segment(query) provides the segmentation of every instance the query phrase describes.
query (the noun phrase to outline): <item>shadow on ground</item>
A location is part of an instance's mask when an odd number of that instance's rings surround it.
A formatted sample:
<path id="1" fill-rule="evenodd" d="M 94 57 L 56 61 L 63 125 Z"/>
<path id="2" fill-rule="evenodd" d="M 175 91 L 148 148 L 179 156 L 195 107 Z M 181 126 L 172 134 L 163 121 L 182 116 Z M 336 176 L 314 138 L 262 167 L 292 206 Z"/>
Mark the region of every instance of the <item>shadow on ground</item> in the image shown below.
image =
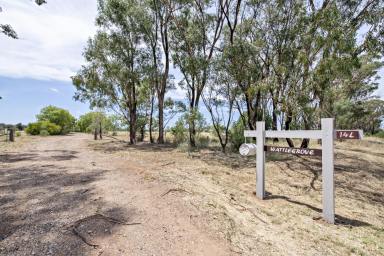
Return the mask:
<path id="1" fill-rule="evenodd" d="M 266 196 L 265 200 L 274 200 L 279 199 L 284 200 L 290 203 L 305 207 L 314 211 L 318 213 L 322 213 L 322 209 L 319 208 L 304 202 L 301 202 L 282 195 L 274 195 L 270 193 L 266 192 Z M 372 226 L 369 223 L 355 219 L 348 218 L 337 214 L 335 216 L 335 222 L 337 225 L 341 225 L 357 227 L 362 226 Z"/>
<path id="2" fill-rule="evenodd" d="M 36 151 L 33 153 L 21 153 L 23 154 L 16 153 L 12 153 L 0 154 L 0 163 L 13 163 L 25 161 L 51 161 L 49 160 L 62 161 L 70 160 L 78 157 L 75 155 L 79 153 L 77 151 L 67 150 L 45 150 L 43 151 Z M 43 156 L 39 155 L 41 154 L 45 155 Z"/>
<path id="3" fill-rule="evenodd" d="M 39 160 L 39 154 L 14 154 L 1 158 L 3 163 L 8 163 L 7 167 L 0 167 L 0 255 L 83 255 L 94 248 L 86 244 L 82 239 L 83 235 L 76 234 L 73 230 L 73 223 L 79 222 L 83 217 L 95 215 L 95 209 L 105 208 L 101 198 L 97 198 L 93 183 L 101 178 L 107 172 L 103 170 L 84 170 L 74 172 L 54 164 L 38 165 L 27 165 L 27 160 Z M 87 233 L 88 239 L 97 239 L 101 237 L 111 235 L 117 224 L 106 220 L 89 218 L 85 224 L 93 224 L 95 233 Z M 114 208 L 103 214 L 119 219 L 123 216 L 127 216 L 123 209 Z M 77 152 L 50 152 L 64 157 L 55 160 L 67 161 Z M 88 226 L 83 225 L 79 229 L 81 233 Z M 18 167 L 13 166 L 15 162 L 20 162 Z M 45 157 L 43 153 L 40 159 Z"/>

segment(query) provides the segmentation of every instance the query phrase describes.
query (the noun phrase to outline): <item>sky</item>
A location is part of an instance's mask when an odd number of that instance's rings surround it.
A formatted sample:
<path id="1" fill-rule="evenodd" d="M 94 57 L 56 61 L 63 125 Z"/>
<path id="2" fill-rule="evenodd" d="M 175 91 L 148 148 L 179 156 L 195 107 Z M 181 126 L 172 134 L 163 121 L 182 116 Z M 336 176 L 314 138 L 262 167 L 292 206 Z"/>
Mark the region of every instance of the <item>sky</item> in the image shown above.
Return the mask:
<path id="1" fill-rule="evenodd" d="M 21 122 L 25 124 L 33 121 L 41 108 L 48 105 L 53 105 L 67 109 L 76 117 L 89 111 L 89 105 L 72 100 L 75 90 L 69 78 L 76 73 L 84 62 L 82 53 L 87 41 L 97 31 L 94 22 L 97 12 L 97 0 L 49 0 L 47 5 L 37 6 L 33 0 L 1 0 L 0 24 L 11 24 L 19 36 L 18 41 L 0 34 L 0 97 L 0 123 L 17 123 Z M 185 98 L 184 93 L 179 89 L 169 93 L 168 96 L 180 100 Z M 380 70 L 381 86 L 377 94 L 384 98 L 384 71 Z M 176 80 L 180 79 L 178 72 L 173 70 Z"/>

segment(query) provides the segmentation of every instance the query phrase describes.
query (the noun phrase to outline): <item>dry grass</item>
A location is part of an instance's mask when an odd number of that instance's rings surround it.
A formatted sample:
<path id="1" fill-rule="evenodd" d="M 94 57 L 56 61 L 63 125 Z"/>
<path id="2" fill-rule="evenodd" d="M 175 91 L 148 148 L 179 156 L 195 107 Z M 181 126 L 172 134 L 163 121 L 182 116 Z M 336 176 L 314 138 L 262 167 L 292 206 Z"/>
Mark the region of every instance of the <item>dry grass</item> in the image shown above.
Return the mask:
<path id="1" fill-rule="evenodd" d="M 336 142 L 335 186 L 336 190 L 336 225 L 330 225 L 321 220 L 321 160 L 317 158 L 298 157 L 286 155 L 269 155 L 266 167 L 266 189 L 268 193 L 267 199 L 263 201 L 259 200 L 254 196 L 255 186 L 255 157 L 245 158 L 235 154 L 225 154 L 207 149 L 191 153 L 185 153 L 171 146 L 151 145 L 147 143 L 131 146 L 126 143 L 109 140 L 91 142 L 91 146 L 96 150 L 117 156 L 123 161 L 132 162 L 142 167 L 142 173 L 147 180 L 160 180 L 179 190 L 187 191 L 187 193 L 178 193 L 185 201 L 198 209 L 202 214 L 210 219 L 208 226 L 230 242 L 233 251 L 246 255 L 384 255 L 384 192 L 384 140 L 375 138 L 367 138 L 361 141 Z M 197 221 L 195 225 L 206 227 Z"/>
<path id="2" fill-rule="evenodd" d="M 196 208 L 203 218 L 190 215 L 191 222 L 196 226 L 212 231 L 229 241 L 232 251 L 244 255 L 384 255 L 384 139 L 368 137 L 360 141 L 352 141 L 336 142 L 335 184 L 336 192 L 336 225 L 330 225 L 321 220 L 322 195 L 321 186 L 321 158 L 298 157 L 289 155 L 268 154 L 266 169 L 266 181 L 267 199 L 262 201 L 255 198 L 255 157 L 242 157 L 236 153 L 225 154 L 208 149 L 188 153 L 170 145 L 154 145 L 143 143 L 133 146 L 125 142 L 128 137 L 128 133 L 120 133 L 116 136 L 119 140 L 109 138 L 99 141 L 93 141 L 90 136 L 89 144 L 90 148 L 118 160 L 122 166 L 135 166 L 141 173 L 144 182 L 160 181 L 167 184 L 172 189 L 161 198 L 180 196 L 186 204 Z M 0 142 L 0 152 L 15 152 L 21 150 L 23 146 L 46 138 L 40 137 L 21 136 L 16 138 L 16 143 Z M 311 141 L 311 147 L 320 147 L 315 141 Z M 208 222 L 200 222 L 208 218 Z"/>

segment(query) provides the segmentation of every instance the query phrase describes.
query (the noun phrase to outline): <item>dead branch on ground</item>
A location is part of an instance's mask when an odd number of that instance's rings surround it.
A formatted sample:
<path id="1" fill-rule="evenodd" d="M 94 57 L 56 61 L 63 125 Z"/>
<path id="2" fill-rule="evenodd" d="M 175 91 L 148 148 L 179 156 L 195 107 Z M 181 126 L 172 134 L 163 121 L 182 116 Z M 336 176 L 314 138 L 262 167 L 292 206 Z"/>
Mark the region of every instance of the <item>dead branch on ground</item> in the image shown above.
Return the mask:
<path id="1" fill-rule="evenodd" d="M 170 189 L 161 195 L 161 197 L 162 197 L 170 193 L 171 192 L 184 192 L 189 193 L 189 192 L 183 189 L 177 188 L 172 188 L 174 189 Z"/>

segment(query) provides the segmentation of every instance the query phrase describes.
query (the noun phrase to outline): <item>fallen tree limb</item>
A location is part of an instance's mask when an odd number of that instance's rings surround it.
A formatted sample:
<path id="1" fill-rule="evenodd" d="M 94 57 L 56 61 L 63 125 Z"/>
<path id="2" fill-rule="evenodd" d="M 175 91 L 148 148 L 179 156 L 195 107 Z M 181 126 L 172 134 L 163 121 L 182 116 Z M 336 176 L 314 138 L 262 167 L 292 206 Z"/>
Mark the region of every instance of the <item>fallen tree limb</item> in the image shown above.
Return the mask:
<path id="1" fill-rule="evenodd" d="M 76 227 L 73 227 L 72 232 L 82 240 L 83 242 L 89 246 L 94 247 L 92 248 L 96 248 L 100 246 L 97 244 L 90 243 L 77 229 Z"/>
<path id="2" fill-rule="evenodd" d="M 160 165 L 160 167 L 162 167 L 170 165 L 175 164 L 175 161 L 171 162 Z"/>
<path id="3" fill-rule="evenodd" d="M 180 192 L 184 192 L 189 193 L 189 192 L 183 189 L 177 188 L 172 188 L 174 189 L 170 189 L 161 195 L 161 197 L 162 197 L 170 193 L 171 192 L 178 192 L 176 191 Z"/>
<path id="4" fill-rule="evenodd" d="M 130 223 L 123 221 L 98 213 L 91 215 L 76 221 L 75 223 L 71 225 L 72 229 L 72 232 L 77 236 L 86 244 L 94 248 L 100 247 L 98 246 L 100 245 L 89 242 L 86 237 L 81 234 L 78 229 L 77 229 L 80 224 L 88 220 L 97 218 L 99 219 L 103 219 L 112 223 L 114 223 L 122 225 L 137 225 L 142 224 L 137 222 Z"/>

